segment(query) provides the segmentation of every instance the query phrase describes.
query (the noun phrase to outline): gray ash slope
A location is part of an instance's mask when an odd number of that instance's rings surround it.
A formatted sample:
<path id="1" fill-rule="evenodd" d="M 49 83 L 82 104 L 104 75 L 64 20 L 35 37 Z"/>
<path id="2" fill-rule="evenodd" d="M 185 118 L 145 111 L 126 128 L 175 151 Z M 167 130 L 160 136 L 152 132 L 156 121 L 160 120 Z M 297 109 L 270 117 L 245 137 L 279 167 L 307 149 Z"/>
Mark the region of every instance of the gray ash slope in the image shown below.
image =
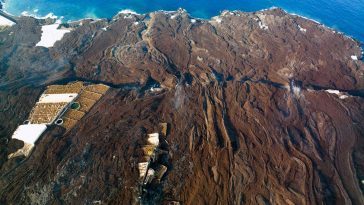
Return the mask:
<path id="1" fill-rule="evenodd" d="M 1 142 L 0 201 L 6 204 L 91 204 L 99 201 L 106 204 L 129 204 L 138 202 L 135 191 L 137 176 L 135 153 L 143 136 L 142 130 L 152 132 L 159 122 L 168 122 L 170 126 L 169 142 L 170 168 L 157 191 L 153 192 L 146 203 L 159 204 L 167 200 L 176 200 L 186 204 L 363 204 L 364 154 L 363 138 L 364 134 L 363 74 L 364 64 L 359 60 L 353 60 L 351 56 L 362 57 L 359 43 L 317 23 L 285 13 L 280 8 L 252 13 L 226 12 L 210 20 L 193 19 L 183 11 L 169 13 L 156 12 L 145 15 L 120 14 L 113 19 L 85 20 L 69 24 L 75 29 L 51 48 L 35 47 L 41 36 L 41 25 L 47 21 L 21 16 L 17 25 L 0 32 L 0 128 Z M 60 127 L 54 126 L 39 140 L 33 153 L 25 162 L 5 159 L 15 149 L 10 137 L 16 126 L 26 118 L 38 97 L 47 84 L 77 79 L 106 83 L 114 88 L 69 132 L 65 133 Z M 345 93 L 346 98 L 326 92 L 327 88 Z M 150 92 L 150 84 L 162 86 L 162 91 Z"/>

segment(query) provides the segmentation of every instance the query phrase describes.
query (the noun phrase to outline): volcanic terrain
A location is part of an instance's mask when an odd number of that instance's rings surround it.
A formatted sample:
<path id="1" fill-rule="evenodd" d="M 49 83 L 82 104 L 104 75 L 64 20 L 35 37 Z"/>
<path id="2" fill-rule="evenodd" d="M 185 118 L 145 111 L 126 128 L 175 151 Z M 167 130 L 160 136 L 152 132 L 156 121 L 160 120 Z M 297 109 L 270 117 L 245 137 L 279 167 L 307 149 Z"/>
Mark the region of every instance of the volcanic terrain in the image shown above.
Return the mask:
<path id="1" fill-rule="evenodd" d="M 0 204 L 238 204 L 358 204 L 364 204 L 364 65 L 359 42 L 313 21 L 287 13 L 279 8 L 251 13 L 226 11 L 209 20 L 195 19 L 183 10 L 172 12 L 160 11 L 148 14 L 118 14 L 112 19 L 88 19 L 60 25 L 71 30 L 51 48 L 35 46 L 41 39 L 42 25 L 55 23 L 51 19 L 19 18 L 16 25 L 0 30 Z M 53 124 L 38 141 L 30 157 L 7 158 L 23 145 L 12 138 L 12 133 L 27 117 L 46 86 L 54 84 L 64 84 L 75 81 L 107 84 L 111 88 L 70 131 Z M 160 181 L 144 187 L 140 183 L 138 169 L 139 151 L 144 144 L 146 135 L 158 131 L 161 123 L 167 123 L 167 133 L 163 137 L 165 158 L 162 163 L 168 170 Z"/>

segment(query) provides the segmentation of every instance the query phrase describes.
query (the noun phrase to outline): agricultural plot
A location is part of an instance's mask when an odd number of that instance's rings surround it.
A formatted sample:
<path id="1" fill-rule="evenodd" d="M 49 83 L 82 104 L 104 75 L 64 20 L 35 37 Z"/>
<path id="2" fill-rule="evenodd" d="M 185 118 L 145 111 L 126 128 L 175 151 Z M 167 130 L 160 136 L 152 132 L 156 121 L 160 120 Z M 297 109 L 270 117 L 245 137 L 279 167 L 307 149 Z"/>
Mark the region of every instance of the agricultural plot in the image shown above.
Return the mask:
<path id="1" fill-rule="evenodd" d="M 77 121 L 82 119 L 82 118 L 96 103 L 107 91 L 109 87 L 105 85 L 99 84 L 96 85 L 92 84 L 93 85 L 88 85 L 83 88 L 79 93 L 79 94 L 78 98 L 74 102 L 78 104 L 77 109 L 68 109 L 65 114 L 63 119 L 64 119 L 63 125 L 62 126 L 69 130 L 77 123 Z M 69 108 L 72 108 L 72 104 L 71 107 Z"/>
<path id="2" fill-rule="evenodd" d="M 39 103 L 37 104 L 36 104 L 31 113 L 29 119 L 30 124 L 51 124 L 57 117 L 67 104 L 68 103 Z"/>
<path id="3" fill-rule="evenodd" d="M 96 92 L 94 93 L 104 94 L 108 91 L 109 87 L 105 85 L 101 84 L 97 84 L 95 85 L 91 85 L 87 86 L 85 90 L 87 91 Z"/>

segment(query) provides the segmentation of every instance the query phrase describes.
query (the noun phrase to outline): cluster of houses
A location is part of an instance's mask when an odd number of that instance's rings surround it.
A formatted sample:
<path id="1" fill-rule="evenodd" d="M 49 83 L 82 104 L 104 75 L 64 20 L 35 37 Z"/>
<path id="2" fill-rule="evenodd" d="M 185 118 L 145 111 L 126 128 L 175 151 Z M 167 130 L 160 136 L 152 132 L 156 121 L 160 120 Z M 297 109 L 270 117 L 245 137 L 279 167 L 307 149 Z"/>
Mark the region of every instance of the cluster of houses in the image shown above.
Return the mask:
<path id="1" fill-rule="evenodd" d="M 161 180 L 167 171 L 167 164 L 166 159 L 168 159 L 169 154 L 166 146 L 161 145 L 167 143 L 165 139 L 167 132 L 167 123 L 160 123 L 160 132 L 152 133 L 146 135 L 145 145 L 141 146 L 141 154 L 142 156 L 138 164 L 139 176 L 142 186 L 146 186 L 149 184 L 154 183 L 159 184 Z"/>

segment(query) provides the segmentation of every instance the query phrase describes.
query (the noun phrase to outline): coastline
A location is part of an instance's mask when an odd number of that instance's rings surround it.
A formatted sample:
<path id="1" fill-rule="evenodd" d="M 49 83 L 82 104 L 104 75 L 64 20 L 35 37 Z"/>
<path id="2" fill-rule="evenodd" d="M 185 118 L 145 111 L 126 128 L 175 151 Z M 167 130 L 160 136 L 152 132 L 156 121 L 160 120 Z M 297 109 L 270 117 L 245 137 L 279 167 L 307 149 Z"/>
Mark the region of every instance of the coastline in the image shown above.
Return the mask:
<path id="1" fill-rule="evenodd" d="M 364 60 L 364 42 L 354 36 L 348 34 L 344 32 L 329 26 L 323 23 L 316 19 L 292 12 L 280 7 L 273 6 L 271 7 L 262 9 L 255 11 L 230 10 L 226 10 L 220 11 L 219 15 L 213 16 L 209 18 L 204 18 L 189 16 L 193 19 L 196 19 L 202 21 L 211 21 L 215 17 L 219 17 L 224 15 L 224 13 L 229 12 L 255 13 L 273 10 L 275 9 L 279 9 L 290 15 L 300 17 L 307 20 L 311 21 L 325 28 L 330 30 L 334 33 L 341 35 L 346 38 L 350 39 L 358 44 L 361 50 L 361 55 L 362 55 L 360 59 Z M 174 11 L 168 10 L 163 10 L 163 9 L 145 13 L 139 13 L 131 9 L 123 9 L 119 11 L 111 17 L 105 18 L 91 18 L 87 17 L 79 19 L 73 20 L 65 20 L 63 16 L 59 17 L 52 12 L 49 13 L 44 16 L 39 16 L 35 14 L 30 13 L 24 10 L 20 16 L 27 16 L 32 17 L 38 19 L 45 19 L 49 18 L 57 20 L 58 23 L 69 23 L 80 22 L 84 20 L 89 20 L 112 19 L 116 17 L 121 14 L 136 15 L 147 15 L 150 13 L 162 12 L 168 14 L 172 14 L 180 12 L 188 12 L 185 8 L 180 8 Z M 0 16 L 1 12 L 10 17 L 14 19 L 19 18 L 19 16 L 15 16 L 8 12 L 4 8 L 5 2 L 0 0 Z"/>

